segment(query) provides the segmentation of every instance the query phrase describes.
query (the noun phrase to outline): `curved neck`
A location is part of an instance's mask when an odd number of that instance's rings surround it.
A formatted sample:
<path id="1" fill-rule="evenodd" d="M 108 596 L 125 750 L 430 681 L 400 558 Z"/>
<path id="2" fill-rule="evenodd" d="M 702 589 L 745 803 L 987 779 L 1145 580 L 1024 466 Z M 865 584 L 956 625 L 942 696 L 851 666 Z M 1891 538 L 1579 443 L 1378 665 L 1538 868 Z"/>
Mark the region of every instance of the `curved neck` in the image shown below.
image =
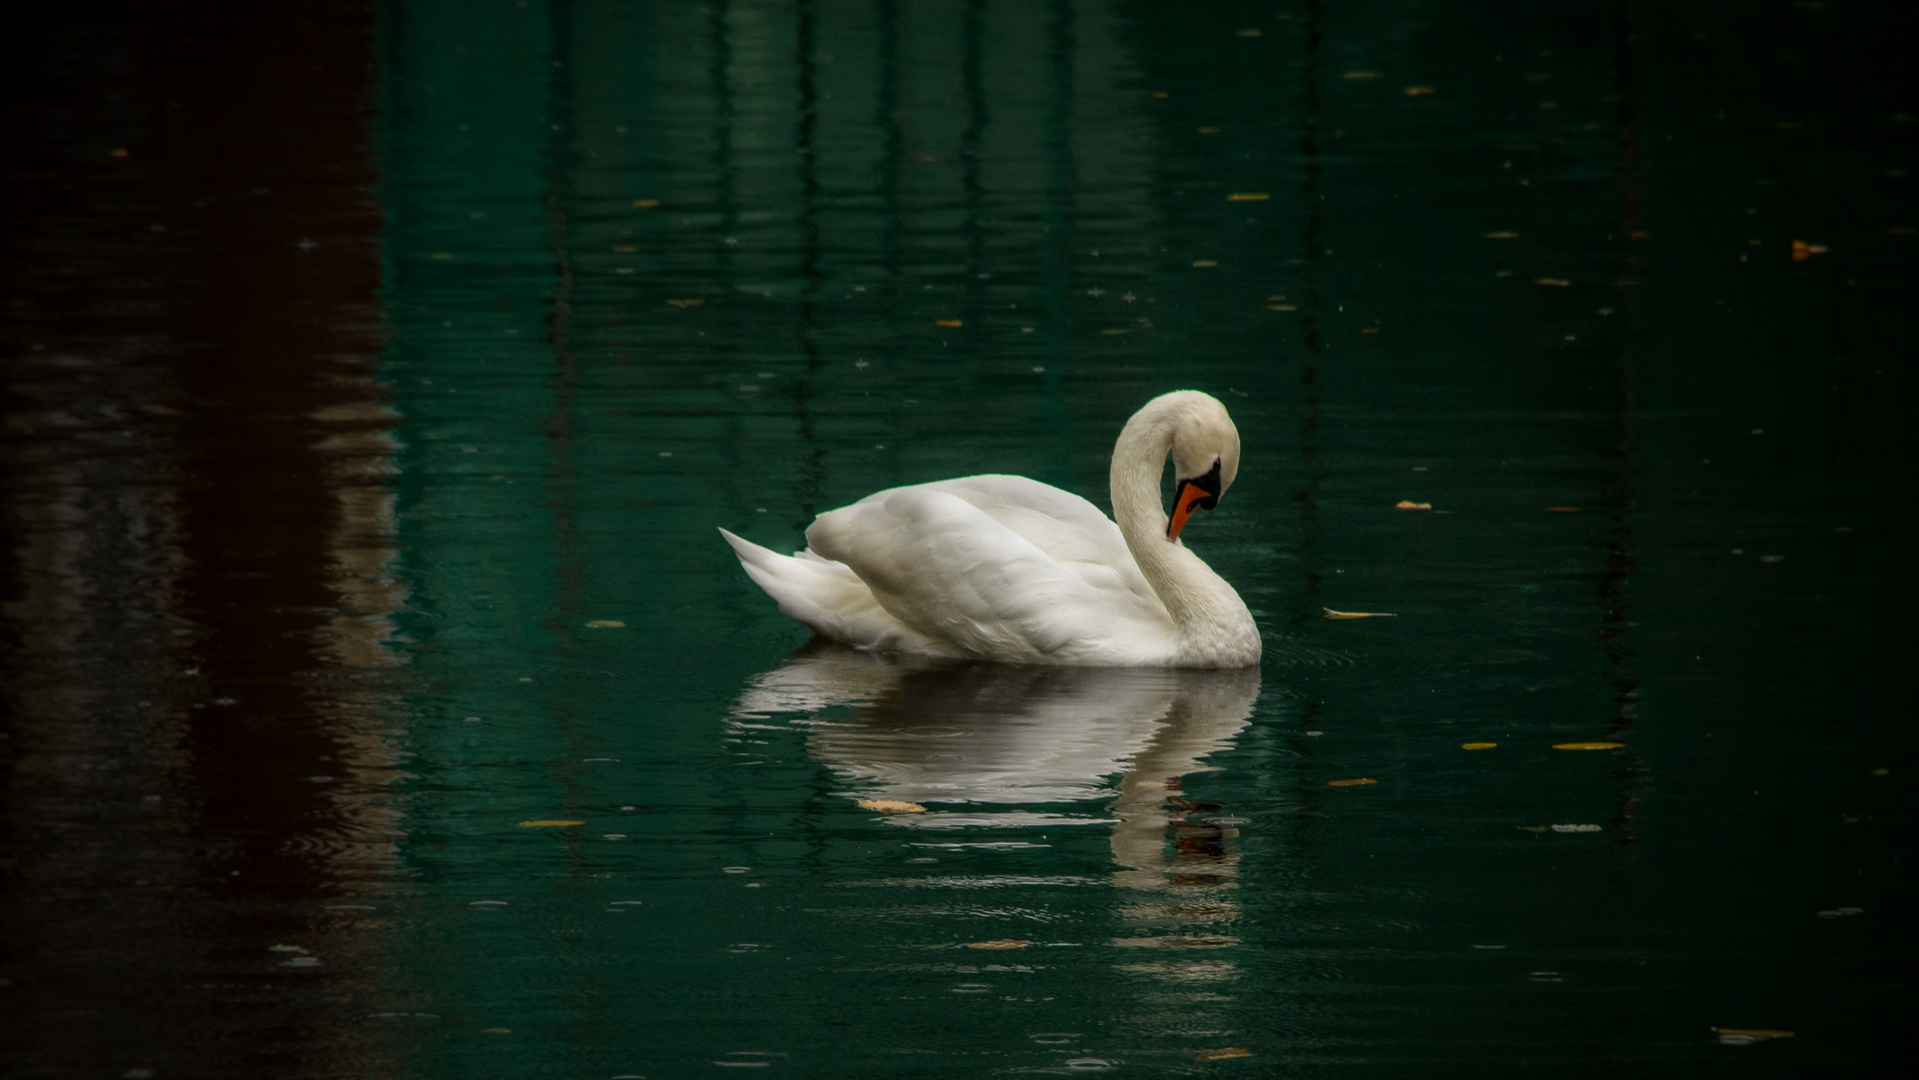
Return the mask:
<path id="1" fill-rule="evenodd" d="M 1251 618 L 1237 592 L 1180 542 L 1167 537 L 1169 521 L 1162 503 L 1161 476 L 1173 442 L 1172 416 L 1150 406 L 1130 419 L 1118 439 L 1111 460 L 1109 485 L 1115 519 L 1140 570 L 1170 614 L 1183 646 L 1198 639 L 1231 639 L 1251 628 Z"/>

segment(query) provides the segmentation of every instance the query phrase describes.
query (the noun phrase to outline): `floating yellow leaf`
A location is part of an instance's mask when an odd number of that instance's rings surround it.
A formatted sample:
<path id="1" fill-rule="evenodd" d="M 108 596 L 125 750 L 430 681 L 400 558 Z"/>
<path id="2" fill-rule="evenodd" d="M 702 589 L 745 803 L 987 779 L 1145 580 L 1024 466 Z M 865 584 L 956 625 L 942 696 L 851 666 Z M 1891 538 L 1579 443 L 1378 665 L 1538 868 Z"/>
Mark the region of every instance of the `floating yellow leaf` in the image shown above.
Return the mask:
<path id="1" fill-rule="evenodd" d="M 1200 1062 L 1208 1062 L 1254 1056 L 1252 1050 L 1236 1047 L 1228 1047 L 1215 1050 L 1204 1051 L 1196 1055 L 1194 1060 Z"/>
<path id="2" fill-rule="evenodd" d="M 1545 508 L 1546 512 L 1566 513 L 1575 512 L 1579 512 L 1581 508 L 1576 506 L 1553 506 Z"/>
<path id="3" fill-rule="evenodd" d="M 482 1029 L 482 1034 L 508 1034 L 512 1033 L 510 1028 L 494 1027 Z"/>
<path id="4" fill-rule="evenodd" d="M 1346 787 L 1377 784 L 1377 780 L 1370 778 L 1355 778 L 1357 779 L 1338 780 L 1328 782 L 1328 786 L 1341 787 Z"/>
<path id="5" fill-rule="evenodd" d="M 1874 776 L 1885 776 L 1889 774 L 1889 770 L 1885 768 L 1876 768 L 1870 771 L 1869 775 Z"/>
<path id="6" fill-rule="evenodd" d="M 1370 327 L 1366 328 L 1361 328 L 1360 332 L 1363 334 L 1375 334 L 1379 332 L 1378 328 L 1374 327 Z"/>
<path id="7" fill-rule="evenodd" d="M 1649 235 L 1648 230 L 1633 230 L 1628 234 L 1631 239 L 1646 239 Z"/>
<path id="8" fill-rule="evenodd" d="M 1279 311 L 1297 311 L 1296 305 L 1282 304 L 1268 305 L 1268 310 Z"/>
<path id="9" fill-rule="evenodd" d="M 619 620 L 603 619 L 589 620 L 585 625 L 589 628 L 601 629 L 606 628 L 624 628 L 626 623 Z"/>
<path id="10" fill-rule="evenodd" d="M 1515 231 L 1503 230 L 1501 231 L 1490 232 L 1485 234 L 1486 238 L 1495 239 L 1509 239 L 1516 238 L 1520 235 Z"/>
<path id="11" fill-rule="evenodd" d="M 1469 742 L 1462 744 L 1462 749 L 1470 751 L 1484 750 L 1494 748 L 1498 744 L 1491 742 Z"/>
<path id="12" fill-rule="evenodd" d="M 1156 99 L 1166 99 L 1170 97 L 1169 91 L 1155 91 L 1152 96 Z"/>
<path id="13" fill-rule="evenodd" d="M 1261 31 L 1256 28 L 1249 28 L 1235 31 L 1236 36 L 1243 38 L 1257 38 L 1262 36 Z"/>
<path id="14" fill-rule="evenodd" d="M 1112 328 L 1101 331 L 1106 335 L 1122 335 L 1130 332 L 1126 329 L 1122 328 Z"/>
<path id="15" fill-rule="evenodd" d="M 1735 1045 L 1748 1045 L 1777 1038 L 1791 1038 L 1795 1036 L 1795 1032 L 1772 1029 L 1739 1029 L 1714 1027 L 1710 1030 L 1715 1032 L 1720 1043 Z"/>
<path id="16" fill-rule="evenodd" d="M 1566 287 L 1570 285 L 1570 281 L 1566 279 L 1550 278 L 1543 277 L 1534 279 L 1534 283 L 1539 285 L 1559 287 Z"/>
<path id="17" fill-rule="evenodd" d="M 669 299 L 665 301 L 666 304 L 677 307 L 683 310 L 703 305 L 703 299 L 693 298 L 685 299 Z"/>
<path id="18" fill-rule="evenodd" d="M 649 198 L 638 199 L 633 201 L 632 205 L 637 208 L 655 208 L 661 205 L 660 200 Z"/>
<path id="19" fill-rule="evenodd" d="M 1598 750 L 1622 748 L 1624 744 L 1619 742 L 1599 741 L 1591 742 L 1573 742 L 1558 744 L 1554 744 L 1553 748 L 1561 750 Z"/>
<path id="20" fill-rule="evenodd" d="M 1212 268 L 1218 265 L 1216 260 L 1195 260 L 1190 264 L 1195 268 Z"/>
<path id="21" fill-rule="evenodd" d="M 1335 620 L 1369 618 L 1376 617 L 1396 617 L 1396 613 L 1366 612 L 1350 612 L 1338 611 L 1328 608 L 1323 608 L 1326 618 Z"/>
<path id="22" fill-rule="evenodd" d="M 1227 201 L 1234 202 L 1266 201 L 1270 198 L 1270 194 L 1261 192 L 1242 192 L 1240 193 L 1232 193 L 1227 196 Z"/>
<path id="23" fill-rule="evenodd" d="M 968 943 L 966 947 L 979 950 L 1013 950 L 1023 948 L 1032 944 L 1030 940 L 1016 939 L 997 939 L 992 940 Z"/>
<path id="24" fill-rule="evenodd" d="M 1270 302 L 1275 302 L 1284 301 L 1288 298 L 1286 294 L 1269 295 L 1266 299 Z"/>
<path id="25" fill-rule="evenodd" d="M 1433 507 L 1431 503 L 1423 502 L 1416 502 L 1409 500 L 1401 500 L 1395 504 L 1395 509 L 1408 510 L 1429 510 Z"/>
<path id="26" fill-rule="evenodd" d="M 936 320 L 936 325 L 943 327 L 956 328 L 963 326 L 963 320 L 951 319 L 949 320 Z"/>
<path id="27" fill-rule="evenodd" d="M 1431 95 L 1435 92 L 1435 88 L 1427 85 L 1416 85 L 1405 87 L 1404 92 L 1407 96 L 1411 97 Z"/>
<path id="28" fill-rule="evenodd" d="M 1549 831 L 1549 826 L 1520 826 L 1519 829 L 1537 834 L 1542 834 Z"/>
<path id="29" fill-rule="evenodd" d="M 1805 261 L 1816 255 L 1828 253 L 1828 248 L 1823 245 L 1810 243 L 1800 240 L 1793 240 L 1791 244 L 1793 261 Z"/>
<path id="30" fill-rule="evenodd" d="M 539 819 L 519 822 L 519 827 L 526 828 L 565 827 L 579 826 L 586 823 L 582 820 L 558 819 Z"/>
<path id="31" fill-rule="evenodd" d="M 926 808 L 919 803 L 895 800 L 871 799 L 860 799 L 857 804 L 863 808 L 888 814 L 899 813 L 914 813 L 925 812 Z"/>
<path id="32" fill-rule="evenodd" d="M 1370 70 L 1357 70 L 1343 73 L 1343 77 L 1347 79 L 1370 79 L 1378 77 L 1378 73 Z"/>
<path id="33" fill-rule="evenodd" d="M 1197 129 L 1199 134 L 1208 135 L 1219 134 L 1222 129 L 1216 126 L 1202 126 Z"/>

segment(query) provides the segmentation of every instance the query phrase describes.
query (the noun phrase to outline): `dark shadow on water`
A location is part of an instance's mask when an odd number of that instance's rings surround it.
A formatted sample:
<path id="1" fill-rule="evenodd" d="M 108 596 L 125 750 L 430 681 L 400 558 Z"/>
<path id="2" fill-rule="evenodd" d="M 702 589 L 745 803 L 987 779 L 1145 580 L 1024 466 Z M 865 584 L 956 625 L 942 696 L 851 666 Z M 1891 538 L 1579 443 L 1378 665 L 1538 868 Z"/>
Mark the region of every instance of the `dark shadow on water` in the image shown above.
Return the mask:
<path id="1" fill-rule="evenodd" d="M 319 1076 L 379 1067 L 375 1037 L 355 1021 L 369 992 L 369 948 L 397 835 L 385 786 L 397 773 L 379 705 L 350 678 L 391 664 L 391 502 L 383 481 L 393 419 L 368 362 L 377 353 L 378 217 L 367 128 L 372 44 L 364 6 L 207 4 L 192 13 L 138 4 L 94 5 L 8 18 L 4 276 L 8 431 L 0 461 L 11 580 L 0 680 L 5 726 L 4 1028 L 0 1072 L 52 1076 Z"/>

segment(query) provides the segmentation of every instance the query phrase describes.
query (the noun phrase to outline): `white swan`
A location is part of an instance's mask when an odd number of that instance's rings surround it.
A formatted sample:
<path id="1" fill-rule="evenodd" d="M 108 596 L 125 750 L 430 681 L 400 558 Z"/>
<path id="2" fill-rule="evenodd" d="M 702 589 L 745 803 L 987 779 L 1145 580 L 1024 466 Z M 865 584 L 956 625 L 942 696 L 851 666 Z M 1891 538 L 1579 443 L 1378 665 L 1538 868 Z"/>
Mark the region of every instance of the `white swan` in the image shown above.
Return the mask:
<path id="1" fill-rule="evenodd" d="M 1127 422 L 1114 448 L 1109 480 L 1117 526 L 1081 497 L 1023 477 L 989 474 L 890 489 L 819 516 L 807 531 L 808 549 L 788 558 L 720 529 L 753 580 L 777 601 L 781 611 L 829 639 L 864 648 L 940 657 L 1061 665 L 1237 668 L 1257 664 L 1262 649 L 1257 627 L 1237 592 L 1180 542 L 1179 535 L 1195 508 L 1212 509 L 1236 476 L 1241 440 L 1221 402 L 1199 391 L 1177 391 L 1154 398 Z M 1169 452 L 1177 475 L 1171 520 L 1161 504 L 1160 477 Z"/>

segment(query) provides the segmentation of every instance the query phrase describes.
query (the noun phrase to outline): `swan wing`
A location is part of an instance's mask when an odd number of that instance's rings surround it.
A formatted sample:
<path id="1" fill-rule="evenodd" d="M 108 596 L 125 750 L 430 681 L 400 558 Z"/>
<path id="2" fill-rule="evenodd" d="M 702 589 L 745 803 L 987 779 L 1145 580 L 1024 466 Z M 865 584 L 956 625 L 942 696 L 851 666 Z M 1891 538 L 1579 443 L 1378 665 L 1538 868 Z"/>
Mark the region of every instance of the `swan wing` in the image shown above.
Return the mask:
<path id="1" fill-rule="evenodd" d="M 911 486 L 919 490 L 942 492 L 962 499 L 1020 537 L 1096 589 L 1129 591 L 1148 611 L 1163 611 L 1163 606 L 1142 575 L 1116 524 L 1088 500 L 1064 490 L 1022 476 L 993 474 L 971 476 Z M 868 497 L 853 506 L 883 502 L 907 488 L 893 488 Z"/>
<path id="2" fill-rule="evenodd" d="M 1018 662 L 1160 664 L 1172 648 L 1172 623 L 1162 607 L 1129 589 L 1118 569 L 1106 564 L 1059 559 L 952 488 L 955 481 L 896 489 L 819 516 L 807 533 L 810 551 L 847 566 L 870 589 L 877 603 L 900 623 L 967 656 Z M 1039 532 L 1055 549 L 1077 554 L 1097 552 L 1100 541 L 1072 535 L 1072 522 L 1085 520 L 1083 515 L 1062 518 L 1034 509 L 1031 501 L 1015 506 L 1001 499 L 1000 512 Z"/>

